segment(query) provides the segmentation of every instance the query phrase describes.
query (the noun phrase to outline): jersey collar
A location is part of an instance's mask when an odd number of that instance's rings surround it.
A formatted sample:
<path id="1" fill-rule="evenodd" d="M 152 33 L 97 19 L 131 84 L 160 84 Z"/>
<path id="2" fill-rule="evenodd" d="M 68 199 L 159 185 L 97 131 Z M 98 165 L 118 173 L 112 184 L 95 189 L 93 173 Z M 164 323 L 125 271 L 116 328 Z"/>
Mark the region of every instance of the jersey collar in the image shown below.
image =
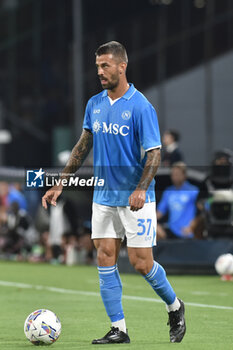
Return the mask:
<path id="1" fill-rule="evenodd" d="M 136 89 L 132 83 L 129 83 L 130 87 L 129 88 L 126 92 L 121 98 L 123 98 L 127 100 L 130 100 L 132 96 L 133 96 L 136 91 Z M 104 90 L 102 94 L 102 97 L 104 97 L 108 96 L 107 90 Z"/>
<path id="2" fill-rule="evenodd" d="M 185 181 L 184 182 L 181 186 L 181 188 L 180 186 L 178 190 L 183 191 L 181 190 L 185 190 L 186 186 L 189 184 L 187 180 Z M 174 185 L 174 187 L 175 187 L 175 186 Z"/>

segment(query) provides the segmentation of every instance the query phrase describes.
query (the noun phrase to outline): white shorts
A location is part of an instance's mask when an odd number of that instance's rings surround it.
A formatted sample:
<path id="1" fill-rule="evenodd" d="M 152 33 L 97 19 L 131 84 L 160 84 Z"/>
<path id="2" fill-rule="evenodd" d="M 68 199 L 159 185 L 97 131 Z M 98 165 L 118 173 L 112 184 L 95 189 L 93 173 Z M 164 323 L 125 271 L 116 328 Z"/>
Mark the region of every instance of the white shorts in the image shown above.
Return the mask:
<path id="1" fill-rule="evenodd" d="M 143 208 L 137 211 L 131 211 L 129 206 L 125 207 L 114 207 L 102 205 L 93 202 L 92 209 L 92 239 L 107 238 L 119 238 L 123 240 L 126 234 L 127 240 L 127 247 L 151 247 L 156 245 L 156 230 L 157 226 L 155 202 L 145 203 Z"/>

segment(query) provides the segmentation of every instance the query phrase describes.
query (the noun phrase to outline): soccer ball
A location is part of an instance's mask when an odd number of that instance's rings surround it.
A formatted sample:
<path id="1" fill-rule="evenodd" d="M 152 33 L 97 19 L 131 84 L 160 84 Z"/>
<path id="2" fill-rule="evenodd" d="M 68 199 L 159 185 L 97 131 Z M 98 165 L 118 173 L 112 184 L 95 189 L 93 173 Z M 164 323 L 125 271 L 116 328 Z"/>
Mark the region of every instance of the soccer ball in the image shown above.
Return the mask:
<path id="1" fill-rule="evenodd" d="M 37 345 L 48 345 L 52 344 L 59 338 L 61 331 L 61 323 L 58 317 L 53 312 L 46 309 L 40 309 L 31 313 L 26 319 L 24 325 L 24 332 L 27 338 L 32 344 Z"/>
<path id="2" fill-rule="evenodd" d="M 233 255 L 229 253 L 228 254 L 224 254 L 219 256 L 215 263 L 215 268 L 217 273 L 222 276 L 223 275 L 229 275 L 233 274 Z"/>

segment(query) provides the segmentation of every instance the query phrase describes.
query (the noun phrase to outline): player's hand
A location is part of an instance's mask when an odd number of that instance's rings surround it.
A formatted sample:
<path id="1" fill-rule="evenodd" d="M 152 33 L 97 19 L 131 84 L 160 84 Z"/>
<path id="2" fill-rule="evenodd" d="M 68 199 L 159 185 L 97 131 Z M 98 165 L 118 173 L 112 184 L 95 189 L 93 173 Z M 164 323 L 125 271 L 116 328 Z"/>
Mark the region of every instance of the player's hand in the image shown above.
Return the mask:
<path id="1" fill-rule="evenodd" d="M 42 205 L 46 210 L 47 208 L 47 203 L 52 204 L 50 205 L 56 206 L 56 201 L 58 197 L 59 197 L 62 192 L 63 187 L 58 185 L 59 186 L 54 186 L 49 190 L 48 190 L 42 198 Z"/>
<path id="2" fill-rule="evenodd" d="M 137 211 L 143 207 L 146 199 L 146 191 L 144 190 L 137 190 L 137 189 L 130 195 L 129 200 L 130 210 L 135 211 Z"/>

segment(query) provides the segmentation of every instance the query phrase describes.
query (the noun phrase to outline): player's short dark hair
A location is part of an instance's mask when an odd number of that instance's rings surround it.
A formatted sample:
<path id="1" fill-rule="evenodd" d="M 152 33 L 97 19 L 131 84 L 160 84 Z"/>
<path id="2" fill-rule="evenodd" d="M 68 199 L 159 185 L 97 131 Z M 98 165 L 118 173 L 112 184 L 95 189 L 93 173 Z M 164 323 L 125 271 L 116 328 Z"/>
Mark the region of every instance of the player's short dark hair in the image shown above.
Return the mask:
<path id="1" fill-rule="evenodd" d="M 176 143 L 177 142 L 180 140 L 180 136 L 179 132 L 173 129 L 170 129 L 166 131 L 166 133 L 171 135 Z"/>
<path id="2" fill-rule="evenodd" d="M 111 54 L 115 57 L 120 59 L 122 63 L 123 62 L 128 63 L 128 58 L 126 50 L 124 46 L 120 43 L 116 41 L 111 41 L 99 46 L 99 47 L 96 51 L 95 55 L 98 56 L 100 56 L 106 54 Z"/>

